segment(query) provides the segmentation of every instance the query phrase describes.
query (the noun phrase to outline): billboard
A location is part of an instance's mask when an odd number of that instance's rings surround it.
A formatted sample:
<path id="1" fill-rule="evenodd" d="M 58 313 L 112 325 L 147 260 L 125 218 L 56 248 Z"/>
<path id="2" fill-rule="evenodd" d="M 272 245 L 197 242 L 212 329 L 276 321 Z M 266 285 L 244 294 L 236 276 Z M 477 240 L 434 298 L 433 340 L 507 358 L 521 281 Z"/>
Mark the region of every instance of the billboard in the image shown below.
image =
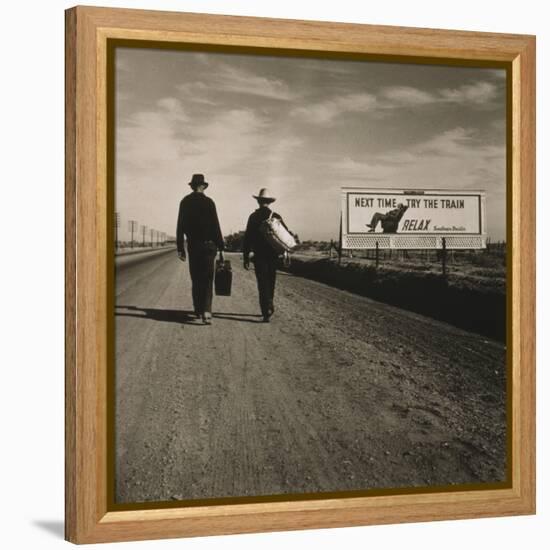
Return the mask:
<path id="1" fill-rule="evenodd" d="M 417 189 L 342 188 L 342 247 L 346 249 L 377 248 L 403 248 L 407 249 L 442 248 L 443 244 L 448 248 L 462 249 L 473 248 L 484 248 L 486 243 L 485 193 L 480 191 Z"/>

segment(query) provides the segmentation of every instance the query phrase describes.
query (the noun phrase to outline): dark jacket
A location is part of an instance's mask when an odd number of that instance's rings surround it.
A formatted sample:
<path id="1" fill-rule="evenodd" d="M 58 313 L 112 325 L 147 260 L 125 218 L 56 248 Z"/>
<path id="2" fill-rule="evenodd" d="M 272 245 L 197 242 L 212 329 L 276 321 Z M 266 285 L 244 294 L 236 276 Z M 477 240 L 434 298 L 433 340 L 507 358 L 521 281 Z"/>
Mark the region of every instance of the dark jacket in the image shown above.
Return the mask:
<path id="1" fill-rule="evenodd" d="M 184 235 L 188 240 L 190 245 L 203 243 L 209 241 L 214 242 L 220 251 L 224 249 L 224 243 L 214 201 L 202 193 L 192 192 L 183 198 L 180 202 L 176 233 L 177 249 L 179 253 L 184 253 Z"/>
<path id="2" fill-rule="evenodd" d="M 397 232 L 399 223 L 405 212 L 408 208 L 408 206 L 404 205 L 401 207 L 399 207 L 390 211 L 386 214 L 384 219 L 381 220 L 381 223 L 384 233 L 393 233 Z"/>
<path id="3" fill-rule="evenodd" d="M 257 209 L 250 215 L 248 221 L 244 237 L 243 246 L 243 252 L 244 260 L 247 261 L 251 251 L 254 252 L 255 257 L 265 257 L 276 258 L 278 253 L 268 242 L 260 231 L 260 224 L 269 217 L 272 212 L 269 207 L 265 206 Z M 279 214 L 273 212 L 273 217 L 279 219 L 284 227 L 289 230 Z"/>
<path id="4" fill-rule="evenodd" d="M 401 219 L 403 215 L 408 208 L 408 206 L 404 205 L 402 206 L 397 208 L 389 211 L 386 215 L 386 217 L 394 219 L 399 222 Z"/>

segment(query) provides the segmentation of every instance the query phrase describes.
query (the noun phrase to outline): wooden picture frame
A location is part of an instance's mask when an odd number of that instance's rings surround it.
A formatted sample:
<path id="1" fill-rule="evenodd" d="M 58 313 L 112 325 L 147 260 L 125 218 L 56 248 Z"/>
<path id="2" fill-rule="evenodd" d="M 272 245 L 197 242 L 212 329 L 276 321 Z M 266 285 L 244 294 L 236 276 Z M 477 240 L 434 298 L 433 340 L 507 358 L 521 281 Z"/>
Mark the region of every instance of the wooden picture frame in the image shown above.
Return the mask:
<path id="1" fill-rule="evenodd" d="M 66 11 L 66 537 L 74 544 L 222 534 L 527 514 L 535 513 L 535 38 L 531 36 L 377 26 L 86 7 L 76 7 Z M 445 492 L 410 492 L 348 498 L 322 498 L 276 502 L 257 502 L 118 511 L 108 509 L 108 450 L 110 438 L 107 422 L 107 405 L 111 392 L 106 367 L 110 349 L 108 334 L 112 327 L 108 310 L 109 262 L 106 245 L 112 223 L 107 188 L 110 161 L 107 149 L 107 85 L 109 40 L 149 41 L 208 46 L 313 52 L 325 56 L 356 55 L 375 60 L 396 59 L 418 63 L 454 64 L 469 61 L 480 65 L 505 67 L 507 71 L 509 96 L 508 160 L 509 266 L 508 352 L 511 481 L 507 488 Z"/>

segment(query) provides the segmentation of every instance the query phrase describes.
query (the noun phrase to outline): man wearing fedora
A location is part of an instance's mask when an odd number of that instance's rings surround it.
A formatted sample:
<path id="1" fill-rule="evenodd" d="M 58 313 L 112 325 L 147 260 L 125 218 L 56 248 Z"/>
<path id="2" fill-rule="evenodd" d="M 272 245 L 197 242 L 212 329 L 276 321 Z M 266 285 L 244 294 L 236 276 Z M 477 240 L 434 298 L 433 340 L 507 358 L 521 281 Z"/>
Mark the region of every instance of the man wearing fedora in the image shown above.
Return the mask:
<path id="1" fill-rule="evenodd" d="M 189 257 L 189 267 L 192 284 L 192 295 L 194 310 L 198 318 L 202 318 L 204 324 L 212 324 L 212 302 L 214 271 L 214 264 L 217 251 L 223 252 L 225 247 L 214 201 L 203 193 L 209 184 L 206 182 L 203 174 L 194 174 L 189 184 L 193 191 L 181 200 L 179 208 L 176 237 L 178 255 L 181 261 L 186 261 L 185 242 L 187 237 L 187 249 Z"/>
<path id="2" fill-rule="evenodd" d="M 276 200 L 267 189 L 263 188 L 258 195 L 253 195 L 259 206 L 249 217 L 244 237 L 243 248 L 243 254 L 244 268 L 248 271 L 250 263 L 250 253 L 254 252 L 253 260 L 259 295 L 260 307 L 264 322 L 268 322 L 274 312 L 274 295 L 276 279 L 276 273 L 278 258 L 278 252 L 267 242 L 260 229 L 261 223 L 271 216 L 279 219 L 284 226 L 288 230 L 280 215 L 272 211 L 268 205 Z"/>

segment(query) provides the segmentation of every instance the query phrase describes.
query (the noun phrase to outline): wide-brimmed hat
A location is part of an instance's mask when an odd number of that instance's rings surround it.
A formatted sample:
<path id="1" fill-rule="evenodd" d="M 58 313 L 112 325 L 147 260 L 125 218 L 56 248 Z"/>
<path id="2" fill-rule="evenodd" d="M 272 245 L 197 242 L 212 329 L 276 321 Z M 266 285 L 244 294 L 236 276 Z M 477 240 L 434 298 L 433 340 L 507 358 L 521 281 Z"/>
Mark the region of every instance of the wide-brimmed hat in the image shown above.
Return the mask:
<path id="1" fill-rule="evenodd" d="M 203 174 L 193 174 L 192 179 L 189 183 L 189 185 L 193 188 L 194 188 L 200 185 L 205 185 L 203 186 L 208 187 L 209 183 L 205 181 L 204 176 Z"/>
<path id="2" fill-rule="evenodd" d="M 273 202 L 277 199 L 276 198 L 272 197 L 268 189 L 264 188 L 263 188 L 259 191 L 258 195 L 253 195 L 253 198 L 260 201 L 269 203 Z"/>

